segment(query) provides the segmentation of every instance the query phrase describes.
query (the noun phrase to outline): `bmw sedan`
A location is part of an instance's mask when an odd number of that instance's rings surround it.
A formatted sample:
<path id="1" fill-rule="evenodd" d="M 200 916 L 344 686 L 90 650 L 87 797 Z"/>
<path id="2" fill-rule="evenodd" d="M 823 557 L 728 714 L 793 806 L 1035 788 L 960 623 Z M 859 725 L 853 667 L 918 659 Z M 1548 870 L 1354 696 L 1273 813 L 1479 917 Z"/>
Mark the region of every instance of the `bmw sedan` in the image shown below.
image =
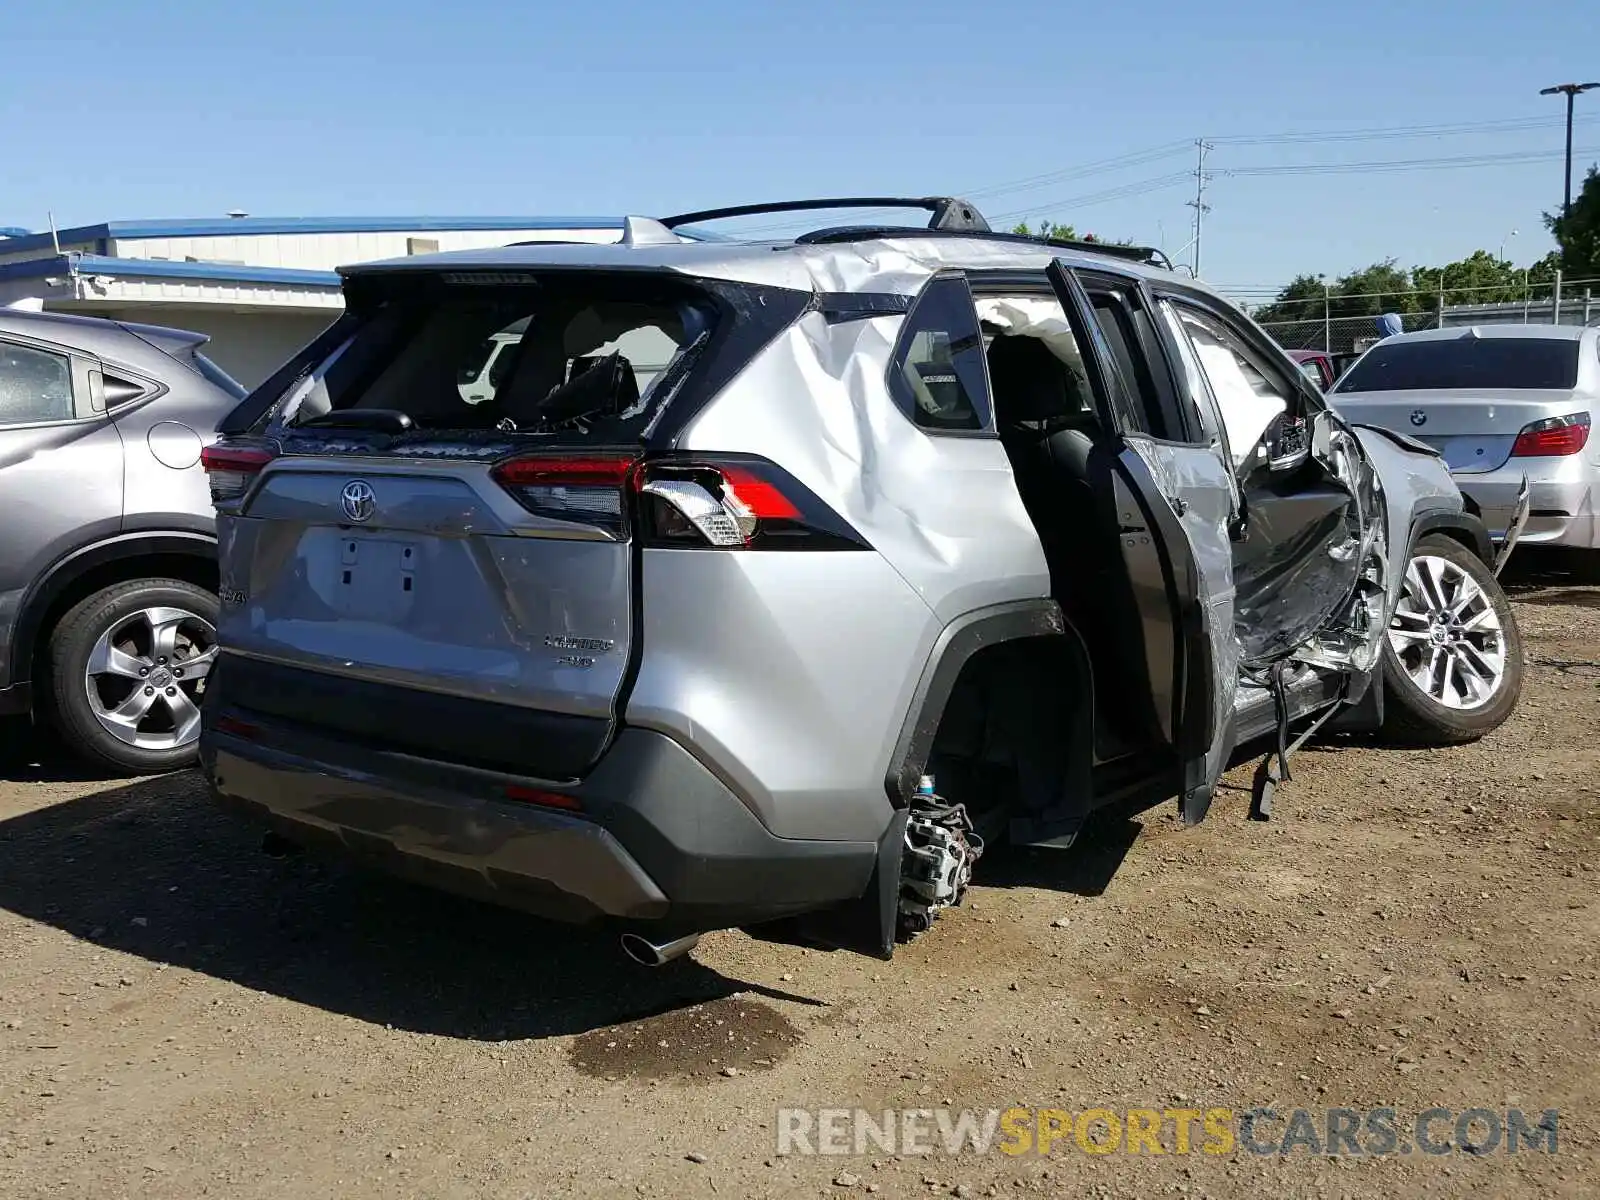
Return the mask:
<path id="1" fill-rule="evenodd" d="M 1389 337 L 1372 348 L 1340 379 L 1329 399 L 1349 422 L 1389 429 L 1425 442 L 1442 454 L 1462 492 L 1498 540 L 1513 520 L 1524 478 L 1529 487 L 1529 517 L 1520 542 L 1600 549 L 1600 523 L 1595 513 L 1600 471 L 1600 445 L 1590 436 L 1600 398 L 1600 328 L 1545 325 L 1491 325 L 1431 330 Z"/>

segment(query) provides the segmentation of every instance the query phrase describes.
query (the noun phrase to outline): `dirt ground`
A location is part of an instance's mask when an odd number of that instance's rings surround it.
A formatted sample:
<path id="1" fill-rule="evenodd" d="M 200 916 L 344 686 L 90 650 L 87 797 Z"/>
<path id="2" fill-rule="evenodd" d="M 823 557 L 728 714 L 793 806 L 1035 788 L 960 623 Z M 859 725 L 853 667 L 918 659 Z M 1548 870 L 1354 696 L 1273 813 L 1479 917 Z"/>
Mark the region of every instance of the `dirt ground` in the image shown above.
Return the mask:
<path id="1" fill-rule="evenodd" d="M 1600 1190 L 1600 588 L 1536 574 L 1515 595 L 1531 668 L 1519 715 L 1482 744 L 1441 752 L 1315 746 L 1298 757 L 1270 824 L 1247 822 L 1246 765 L 1200 829 L 1184 831 L 1169 809 L 1106 822 L 1071 854 L 995 855 L 967 904 L 887 964 L 714 934 L 685 960 L 653 973 L 623 960 L 612 942 L 299 857 L 268 859 L 253 833 L 211 809 L 192 774 L 130 783 L 85 779 L 16 745 L 0 765 L 0 1197 L 421 1196 L 425 1197 L 911 1195 L 1208 1196 L 1593 1195 Z M 1085 1154 L 1069 1137 L 1050 1155 L 778 1155 L 779 1106 L 1005 1109 L 1011 1107 L 1305 1109 L 1393 1107 L 1404 1117 L 1429 1108 L 1560 1111 L 1557 1152 L 1424 1155 Z"/>

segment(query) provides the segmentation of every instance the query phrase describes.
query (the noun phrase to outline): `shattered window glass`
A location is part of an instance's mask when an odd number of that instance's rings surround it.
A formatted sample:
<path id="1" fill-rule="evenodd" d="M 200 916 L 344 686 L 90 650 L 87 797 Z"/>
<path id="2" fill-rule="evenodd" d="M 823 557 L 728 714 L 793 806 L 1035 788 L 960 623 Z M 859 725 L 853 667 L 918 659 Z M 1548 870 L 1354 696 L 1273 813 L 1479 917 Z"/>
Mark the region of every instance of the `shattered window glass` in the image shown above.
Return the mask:
<path id="1" fill-rule="evenodd" d="M 701 289 L 676 279 L 572 275 L 553 275 L 536 286 L 440 283 L 426 278 L 395 283 L 396 298 L 375 308 L 324 371 L 325 399 L 293 410 L 300 421 L 351 408 L 404 413 L 417 427 L 434 429 L 579 430 L 601 437 L 635 438 L 667 394 L 655 386 L 677 365 L 679 380 L 693 352 L 707 344 L 720 316 Z"/>
<path id="2" fill-rule="evenodd" d="M 0 426 L 5 426 L 69 420 L 75 416 L 71 381 L 70 361 L 66 356 L 8 344 L 0 344 Z"/>

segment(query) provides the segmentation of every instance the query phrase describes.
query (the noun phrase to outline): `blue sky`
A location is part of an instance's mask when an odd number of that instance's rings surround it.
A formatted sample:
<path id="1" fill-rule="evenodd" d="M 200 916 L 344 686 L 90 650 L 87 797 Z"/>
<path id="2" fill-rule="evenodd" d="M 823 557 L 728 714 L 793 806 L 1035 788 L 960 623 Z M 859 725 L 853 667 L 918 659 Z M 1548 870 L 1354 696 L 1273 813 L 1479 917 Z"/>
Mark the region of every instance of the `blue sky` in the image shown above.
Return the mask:
<path id="1" fill-rule="evenodd" d="M 1560 202 L 1560 157 L 1469 169 L 1270 175 L 1226 173 L 1272 166 L 1560 152 L 1562 106 L 1540 86 L 1600 76 L 1592 1 L 1437 3 L 1349 0 L 1314 14 L 1285 2 L 1066 4 L 1029 0 L 843 0 L 570 4 L 323 0 L 224 5 L 210 0 L 62 0 L 7 7 L 0 89 L 0 224 L 38 228 L 116 218 L 212 216 L 240 207 L 254 215 L 644 213 L 801 195 L 973 193 L 985 211 L 1075 222 L 1077 228 L 1179 248 L 1189 242 L 1195 137 L 1215 137 L 1202 274 L 1223 285 L 1273 285 L 1300 271 L 1337 273 L 1389 256 L 1406 264 L 1445 260 L 1484 246 L 1525 262 L 1550 248 L 1538 214 Z M 1226 138 L 1480 124 L 1501 121 L 1498 129 L 1397 138 L 1251 143 Z M 1600 91 L 1580 99 L 1576 146 L 1600 148 Z M 1068 170 L 1126 156 L 1135 160 L 1071 177 Z"/>

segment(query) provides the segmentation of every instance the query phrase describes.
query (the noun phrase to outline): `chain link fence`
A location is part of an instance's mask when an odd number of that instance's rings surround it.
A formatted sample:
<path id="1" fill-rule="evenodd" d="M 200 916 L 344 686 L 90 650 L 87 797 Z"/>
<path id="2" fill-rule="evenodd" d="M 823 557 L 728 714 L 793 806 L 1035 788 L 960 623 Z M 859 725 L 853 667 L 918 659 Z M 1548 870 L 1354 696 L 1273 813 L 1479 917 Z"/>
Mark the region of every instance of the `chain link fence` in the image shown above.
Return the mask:
<path id="1" fill-rule="evenodd" d="M 1333 354 L 1358 352 L 1380 339 L 1379 317 L 1388 313 L 1399 317 L 1404 332 L 1443 327 L 1512 323 L 1585 325 L 1600 322 L 1600 279 L 1562 283 L 1558 303 L 1555 284 L 1533 284 L 1518 298 L 1506 299 L 1506 287 L 1450 289 L 1441 308 L 1439 295 L 1418 290 L 1344 295 L 1290 302 L 1297 312 L 1294 320 L 1263 320 L 1262 325 L 1284 348 L 1326 351 Z M 1255 305 L 1256 309 L 1280 311 L 1291 304 Z"/>

